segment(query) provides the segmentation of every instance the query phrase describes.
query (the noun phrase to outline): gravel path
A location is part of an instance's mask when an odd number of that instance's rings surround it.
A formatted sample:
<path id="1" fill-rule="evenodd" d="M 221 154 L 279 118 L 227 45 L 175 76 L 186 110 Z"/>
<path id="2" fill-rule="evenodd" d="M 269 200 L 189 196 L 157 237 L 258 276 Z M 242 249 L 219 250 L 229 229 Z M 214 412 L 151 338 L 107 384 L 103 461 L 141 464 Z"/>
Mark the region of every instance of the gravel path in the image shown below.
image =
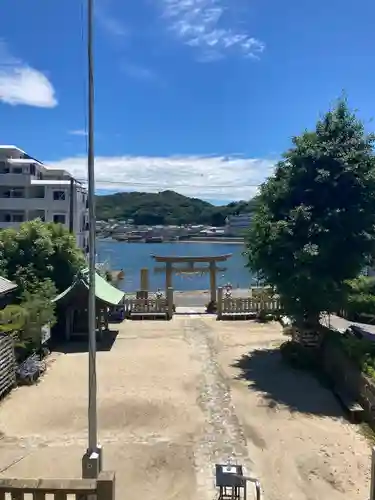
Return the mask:
<path id="1" fill-rule="evenodd" d="M 204 434 L 201 440 L 197 443 L 195 451 L 195 463 L 197 470 L 197 476 L 198 486 L 202 494 L 206 494 L 208 498 L 214 498 L 215 492 L 212 479 L 214 471 L 213 466 L 217 464 L 231 462 L 245 466 L 247 471 L 250 472 L 250 461 L 248 455 L 245 438 L 237 417 L 231 398 L 230 389 L 217 361 L 217 355 L 214 344 L 214 331 L 198 316 L 193 321 L 191 317 L 185 319 L 183 326 L 184 338 L 192 346 L 195 359 L 199 362 L 202 371 L 199 380 L 197 401 L 204 414 L 205 422 Z"/>

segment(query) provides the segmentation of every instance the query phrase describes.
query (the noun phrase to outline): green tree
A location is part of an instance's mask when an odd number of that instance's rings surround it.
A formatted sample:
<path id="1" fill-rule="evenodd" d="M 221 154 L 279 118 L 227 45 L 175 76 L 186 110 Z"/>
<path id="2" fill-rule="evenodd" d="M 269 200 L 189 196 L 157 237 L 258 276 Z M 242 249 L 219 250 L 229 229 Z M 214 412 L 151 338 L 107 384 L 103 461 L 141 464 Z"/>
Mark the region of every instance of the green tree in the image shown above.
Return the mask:
<path id="1" fill-rule="evenodd" d="M 22 328 L 22 336 L 21 341 L 26 342 L 30 342 L 35 346 L 39 346 L 41 341 L 41 330 L 44 325 L 48 324 L 53 327 L 55 320 L 55 304 L 51 301 L 57 294 L 56 289 L 53 283 L 50 279 L 46 279 L 37 284 L 31 284 L 26 291 L 22 294 L 21 301 L 21 308 L 25 311 L 24 324 Z"/>
<path id="2" fill-rule="evenodd" d="M 18 284 L 20 297 L 26 291 L 30 290 L 30 286 L 41 283 L 47 279 L 51 280 L 56 287 L 57 291 L 61 292 L 70 286 L 77 272 L 86 264 L 83 253 L 76 245 L 75 237 L 71 234 L 62 225 L 43 222 L 39 220 L 22 223 L 19 229 L 9 229 L 0 231 L 0 273 Z"/>
<path id="3" fill-rule="evenodd" d="M 305 131 L 301 136 L 293 138 L 293 146 L 277 165 L 274 175 L 262 185 L 253 220 L 247 239 L 247 252 L 249 267 L 260 274 L 268 282 L 276 287 L 282 298 L 286 311 L 297 319 L 317 322 L 321 311 L 337 311 L 343 298 L 345 280 L 354 278 L 364 266 L 369 255 L 374 255 L 375 201 L 375 175 L 374 136 L 365 132 L 364 126 L 348 108 L 346 101 L 341 99 L 334 108 L 319 120 L 314 131 Z"/>
<path id="4" fill-rule="evenodd" d="M 23 307 L 19 305 L 7 305 L 4 309 L 0 310 L 0 333 L 9 334 L 22 329 L 25 325 L 26 321 L 27 313 Z"/>

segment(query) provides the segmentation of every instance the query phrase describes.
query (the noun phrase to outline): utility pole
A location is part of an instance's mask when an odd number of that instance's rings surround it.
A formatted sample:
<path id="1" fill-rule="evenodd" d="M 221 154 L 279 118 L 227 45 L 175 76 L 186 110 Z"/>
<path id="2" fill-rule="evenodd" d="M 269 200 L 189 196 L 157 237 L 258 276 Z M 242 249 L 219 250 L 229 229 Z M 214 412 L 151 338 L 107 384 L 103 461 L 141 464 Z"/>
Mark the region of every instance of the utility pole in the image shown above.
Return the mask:
<path id="1" fill-rule="evenodd" d="M 88 195 L 89 229 L 89 280 L 88 303 L 88 342 L 89 346 L 88 373 L 88 447 L 82 459 L 82 476 L 85 478 L 97 478 L 102 469 L 102 451 L 97 441 L 97 391 L 96 368 L 96 314 L 95 277 L 96 271 L 95 224 L 96 220 L 95 215 L 95 184 L 94 161 L 94 86 L 93 53 L 93 18 L 94 0 L 87 0 L 87 32 L 88 36 L 87 43 L 88 69 Z"/>

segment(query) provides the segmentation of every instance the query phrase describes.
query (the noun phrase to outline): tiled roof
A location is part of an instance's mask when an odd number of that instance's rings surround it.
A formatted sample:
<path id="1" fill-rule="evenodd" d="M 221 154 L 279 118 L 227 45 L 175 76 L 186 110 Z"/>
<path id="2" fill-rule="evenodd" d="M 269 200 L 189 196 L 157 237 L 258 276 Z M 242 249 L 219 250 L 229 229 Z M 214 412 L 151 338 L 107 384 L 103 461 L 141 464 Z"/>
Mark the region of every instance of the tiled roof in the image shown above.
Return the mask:
<path id="1" fill-rule="evenodd" d="M 103 278 L 96 272 L 95 279 L 95 292 L 96 298 L 105 303 L 109 305 L 118 305 L 123 298 L 125 293 L 121 291 L 114 287 Z M 88 290 L 89 284 L 88 269 L 83 269 L 80 274 L 80 278 L 75 281 L 71 286 L 55 298 L 52 302 L 57 302 L 65 297 L 67 297 L 72 290 L 80 283 L 84 285 Z"/>
<path id="2" fill-rule="evenodd" d="M 8 293 L 13 290 L 17 288 L 17 285 L 13 283 L 5 278 L 0 276 L 0 295 Z"/>

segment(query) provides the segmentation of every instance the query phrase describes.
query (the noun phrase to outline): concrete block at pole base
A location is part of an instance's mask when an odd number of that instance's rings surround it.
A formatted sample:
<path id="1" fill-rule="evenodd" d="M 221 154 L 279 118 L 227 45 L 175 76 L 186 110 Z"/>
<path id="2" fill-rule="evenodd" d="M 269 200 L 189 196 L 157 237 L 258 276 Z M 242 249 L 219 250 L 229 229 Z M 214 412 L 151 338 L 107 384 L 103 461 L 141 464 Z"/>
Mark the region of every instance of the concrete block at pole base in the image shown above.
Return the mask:
<path id="1" fill-rule="evenodd" d="M 101 445 L 99 443 L 97 446 L 97 452 L 99 456 L 99 473 L 103 471 L 103 450 Z"/>
<path id="2" fill-rule="evenodd" d="M 102 469 L 102 449 L 99 445 L 96 452 L 92 452 L 88 449 L 82 458 L 82 478 L 87 479 L 96 479 L 98 476 Z"/>

